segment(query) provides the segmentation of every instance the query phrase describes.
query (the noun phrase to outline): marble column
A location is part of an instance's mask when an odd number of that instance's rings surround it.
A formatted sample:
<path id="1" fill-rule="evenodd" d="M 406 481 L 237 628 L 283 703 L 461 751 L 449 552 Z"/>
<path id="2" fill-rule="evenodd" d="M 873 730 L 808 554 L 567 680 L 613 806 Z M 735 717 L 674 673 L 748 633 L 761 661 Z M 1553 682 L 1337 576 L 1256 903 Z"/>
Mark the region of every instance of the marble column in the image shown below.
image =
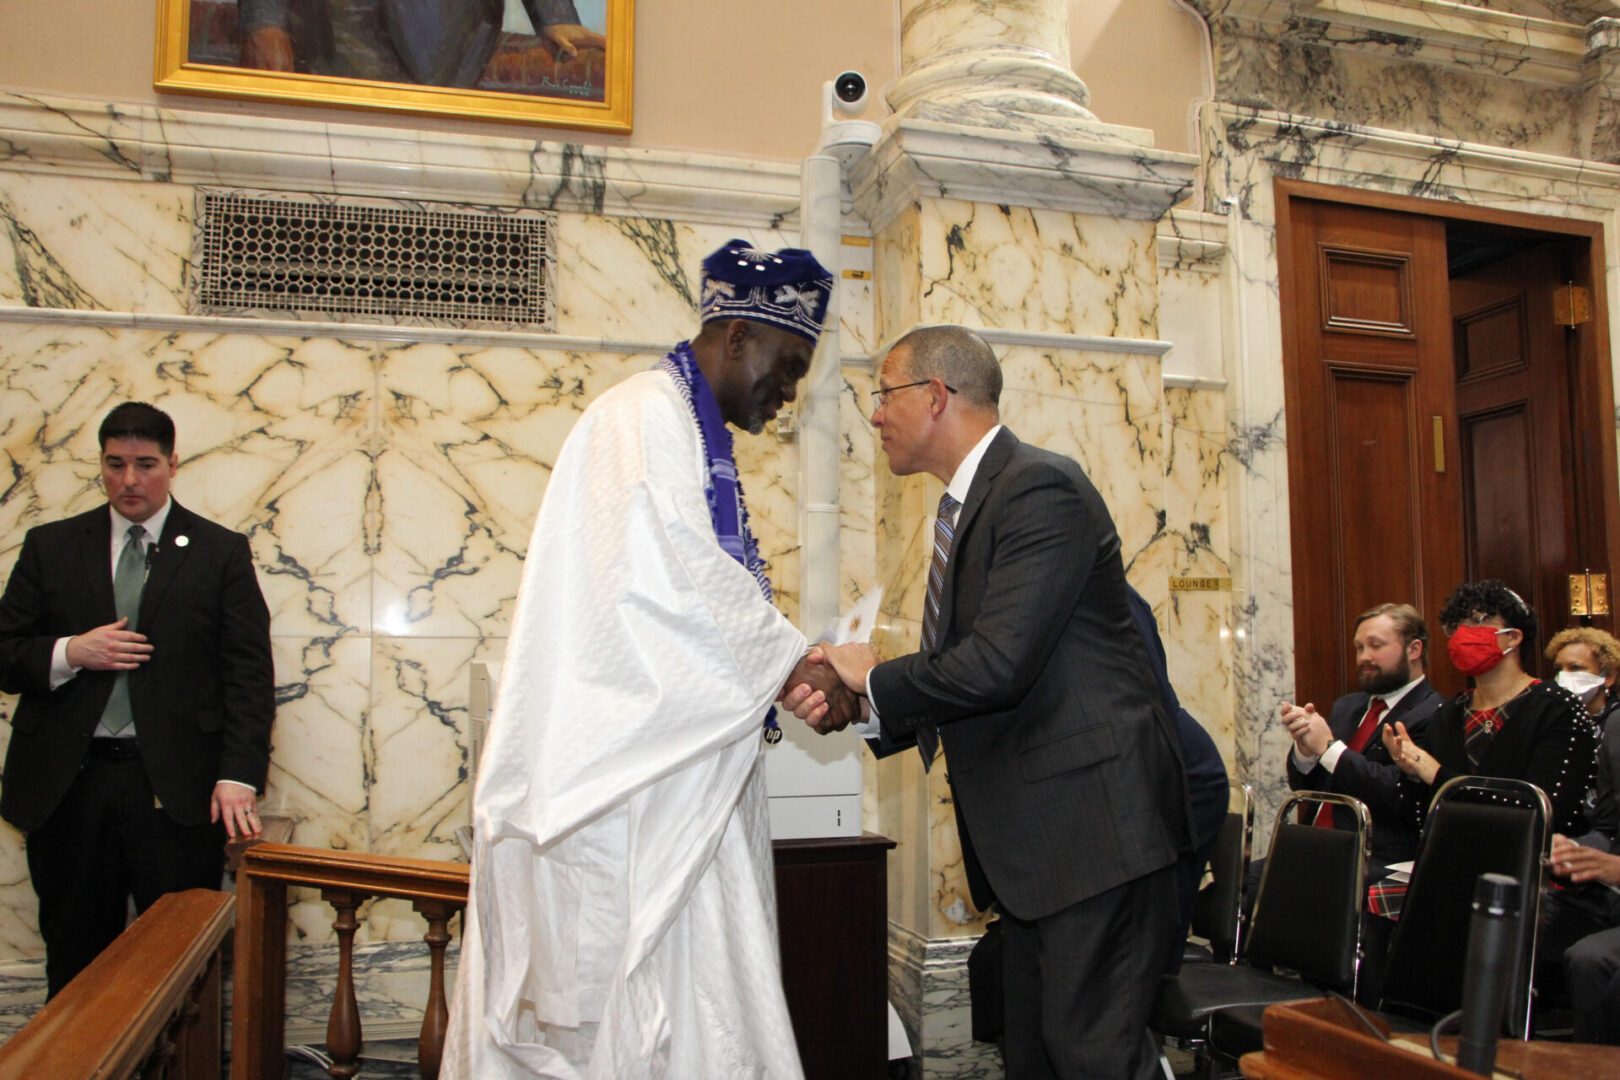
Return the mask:
<path id="1" fill-rule="evenodd" d="M 1166 528 L 1161 358 L 1168 345 L 1158 339 L 1157 220 L 1191 188 L 1195 158 L 1155 150 L 1150 132 L 1105 124 L 1088 111 L 1085 84 L 1069 69 L 1065 0 L 901 0 L 902 69 L 879 142 L 851 176 L 858 211 L 870 221 L 874 239 L 874 332 L 879 362 L 887 344 L 919 324 L 958 323 L 978 328 L 996 349 L 1004 367 L 1003 420 L 1022 438 L 1076 458 L 1113 508 L 1131 581 L 1161 610 L 1167 598 L 1171 542 Z M 891 866 L 891 990 L 929 1077 L 1000 1076 L 999 1054 L 970 1036 L 965 958 L 985 919 L 973 908 L 962 867 L 945 765 L 925 775 L 915 754 L 871 765 L 878 829 L 901 842 Z M 941 487 L 931 476 L 894 477 L 876 455 L 877 580 L 886 588 L 879 646 L 890 656 L 914 649 L 920 630 L 929 514 Z"/>
<path id="2" fill-rule="evenodd" d="M 1044 118 L 1056 117 L 1095 122 L 1097 118 L 1088 110 L 1089 91 L 1069 63 L 1067 5 L 1061 0 L 1006 0 L 990 3 L 901 0 L 901 76 L 887 96 L 897 114 L 963 123 L 977 120 L 995 126 L 1006 123 L 1029 126 Z"/>

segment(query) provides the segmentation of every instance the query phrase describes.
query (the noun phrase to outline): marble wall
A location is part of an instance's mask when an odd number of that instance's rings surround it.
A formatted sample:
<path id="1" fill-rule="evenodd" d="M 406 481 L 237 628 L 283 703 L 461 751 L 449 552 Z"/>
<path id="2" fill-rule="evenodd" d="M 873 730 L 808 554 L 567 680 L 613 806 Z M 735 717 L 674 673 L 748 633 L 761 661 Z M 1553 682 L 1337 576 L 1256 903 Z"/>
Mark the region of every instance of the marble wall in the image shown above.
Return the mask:
<path id="1" fill-rule="evenodd" d="M 1171 679 L 1184 706 L 1211 734 L 1226 761 L 1233 761 L 1234 732 L 1231 519 L 1228 487 L 1234 465 L 1227 421 L 1226 346 L 1222 308 L 1231 289 L 1226 246 L 1226 217 L 1177 209 L 1159 223 L 1159 336 L 1171 345 L 1163 360 L 1163 421 L 1167 571 L 1171 582 L 1192 587 L 1170 589 L 1156 610 Z"/>
<path id="2" fill-rule="evenodd" d="M 1576 1 L 1543 4 L 1530 0 L 1485 4 L 1292 5 L 1266 0 L 1193 0 L 1209 22 L 1214 54 L 1215 100 L 1277 110 L 1337 122 L 1601 161 L 1620 161 L 1620 129 L 1615 122 L 1612 58 L 1617 36 L 1611 19 L 1595 18 L 1597 9 Z"/>

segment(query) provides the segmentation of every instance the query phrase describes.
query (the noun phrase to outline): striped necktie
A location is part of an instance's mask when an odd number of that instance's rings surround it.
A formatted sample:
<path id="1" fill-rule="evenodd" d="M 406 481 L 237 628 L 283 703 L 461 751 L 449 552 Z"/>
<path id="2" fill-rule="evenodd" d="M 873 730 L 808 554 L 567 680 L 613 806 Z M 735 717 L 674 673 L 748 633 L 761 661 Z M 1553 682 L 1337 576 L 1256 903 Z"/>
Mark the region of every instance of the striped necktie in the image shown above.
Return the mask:
<path id="1" fill-rule="evenodd" d="M 956 512 L 960 505 L 947 491 L 939 501 L 934 531 L 932 559 L 928 576 L 921 640 L 921 650 L 927 653 L 938 641 L 940 608 L 946 569 L 952 547 Z M 917 729 L 918 744 L 924 756 L 925 770 L 930 767 L 938 746 L 938 733 L 935 725 L 926 723 Z"/>
<path id="2" fill-rule="evenodd" d="M 938 641 L 938 620 L 946 567 L 952 547 L 955 513 L 960 504 L 946 491 L 939 501 L 934 531 L 932 559 L 928 576 L 920 649 L 928 652 Z"/>

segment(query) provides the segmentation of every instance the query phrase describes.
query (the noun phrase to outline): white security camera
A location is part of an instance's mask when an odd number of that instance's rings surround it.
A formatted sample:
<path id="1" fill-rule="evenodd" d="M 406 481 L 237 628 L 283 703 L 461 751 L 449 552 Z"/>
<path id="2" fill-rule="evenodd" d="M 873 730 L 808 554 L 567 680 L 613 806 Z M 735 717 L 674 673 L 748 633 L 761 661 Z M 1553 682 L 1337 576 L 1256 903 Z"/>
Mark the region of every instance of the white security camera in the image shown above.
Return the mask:
<path id="1" fill-rule="evenodd" d="M 851 167 L 876 141 L 880 133 L 878 125 L 871 122 L 844 118 L 860 115 L 869 100 L 869 83 L 858 71 L 845 70 L 823 85 L 822 132 L 816 153 L 836 155 L 845 169 Z"/>
<path id="2" fill-rule="evenodd" d="M 868 84 L 863 75 L 856 71 L 850 70 L 839 73 L 832 82 L 836 109 L 848 115 L 857 115 L 864 110 L 868 95 Z"/>

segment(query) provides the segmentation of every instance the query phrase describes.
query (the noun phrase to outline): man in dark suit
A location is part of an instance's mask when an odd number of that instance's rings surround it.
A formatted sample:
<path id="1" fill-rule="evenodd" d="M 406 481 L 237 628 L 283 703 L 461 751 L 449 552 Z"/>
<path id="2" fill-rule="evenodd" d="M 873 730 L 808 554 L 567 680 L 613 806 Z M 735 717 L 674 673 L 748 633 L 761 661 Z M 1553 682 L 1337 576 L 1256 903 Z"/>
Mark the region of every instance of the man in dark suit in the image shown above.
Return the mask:
<path id="1" fill-rule="evenodd" d="M 1414 859 L 1419 835 L 1399 806 L 1396 794 L 1400 772 L 1382 743 L 1382 728 L 1403 721 L 1409 733 L 1421 742 L 1426 724 L 1443 700 L 1426 679 L 1425 670 L 1428 635 L 1424 620 L 1411 605 L 1383 603 L 1360 614 L 1352 630 L 1360 689 L 1334 701 L 1328 718 L 1321 717 L 1312 703 L 1301 706 L 1284 701 L 1280 716 L 1294 742 L 1286 764 L 1291 789 L 1327 791 L 1353 796 L 1367 805 L 1372 822 L 1371 851 L 1378 877 L 1386 864 Z M 1333 826 L 1352 828 L 1349 809 L 1334 808 Z M 1327 826 L 1327 807 L 1318 822 Z"/>
<path id="2" fill-rule="evenodd" d="M 1118 536 L 1101 497 L 1075 461 L 1022 443 L 999 423 L 1000 366 L 985 341 L 961 327 L 930 327 L 908 333 L 884 358 L 873 419 L 894 474 L 930 473 L 945 482 L 925 605 L 922 649 L 884 664 L 864 645 L 825 651 L 847 686 L 867 695 L 879 754 L 917 745 L 928 765 L 940 743 L 947 754 L 965 868 L 976 907 L 1000 909 L 1005 937 L 1005 1059 L 1008 1077 L 1149 1077 L 1156 1071 L 1157 1053 L 1145 1029 L 1158 983 L 1177 935 L 1176 859 L 1191 837 L 1185 780 L 1174 722 L 1164 714 L 1141 636 L 1133 625 Z M 803 701 L 788 699 L 819 727 L 814 694 Z"/>
<path id="3" fill-rule="evenodd" d="M 110 502 L 89 512 L 29 530 L 0 602 L 0 690 L 19 694 L 0 792 L 0 815 L 27 834 L 27 858 L 46 948 L 49 991 L 53 996 L 123 930 L 129 896 L 142 911 L 166 891 L 220 887 L 225 837 L 258 833 L 256 794 L 266 780 L 274 697 L 268 610 L 259 589 L 247 539 L 182 508 L 168 494 L 177 462 L 171 418 L 149 404 L 124 403 L 111 410 L 100 428 L 102 482 Z"/>

